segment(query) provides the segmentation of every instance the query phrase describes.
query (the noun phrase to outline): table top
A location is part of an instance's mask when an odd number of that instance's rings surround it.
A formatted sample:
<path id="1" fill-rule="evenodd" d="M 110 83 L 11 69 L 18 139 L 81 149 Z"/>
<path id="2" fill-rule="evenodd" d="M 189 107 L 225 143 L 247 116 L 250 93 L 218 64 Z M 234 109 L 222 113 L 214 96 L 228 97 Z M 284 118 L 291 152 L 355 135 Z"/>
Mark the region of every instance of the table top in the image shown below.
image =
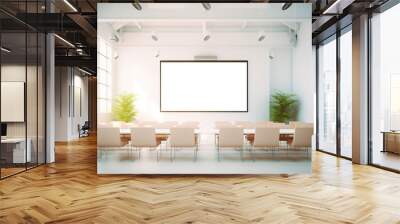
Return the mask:
<path id="1" fill-rule="evenodd" d="M 6 139 L 1 139 L 1 143 L 7 144 L 7 143 L 11 144 L 22 143 L 20 142 L 25 142 L 25 138 L 4 138 Z M 28 140 L 29 142 L 29 139 Z"/>
<path id="2" fill-rule="evenodd" d="M 396 130 L 397 131 L 381 131 L 381 133 L 388 134 L 400 134 L 400 131 Z"/>
<path id="3" fill-rule="evenodd" d="M 195 134 L 208 134 L 212 135 L 219 134 L 219 130 L 217 129 L 211 129 L 207 130 L 195 129 Z M 154 132 L 158 135 L 169 135 L 170 133 L 170 129 L 166 128 L 162 128 L 160 129 L 156 128 Z M 283 134 L 292 135 L 295 133 L 295 129 L 291 129 L 285 128 L 284 129 L 280 129 L 280 134 Z M 121 134 L 129 134 L 131 133 L 130 128 L 121 128 L 120 131 Z M 244 134 L 255 134 L 255 129 L 243 129 Z"/>

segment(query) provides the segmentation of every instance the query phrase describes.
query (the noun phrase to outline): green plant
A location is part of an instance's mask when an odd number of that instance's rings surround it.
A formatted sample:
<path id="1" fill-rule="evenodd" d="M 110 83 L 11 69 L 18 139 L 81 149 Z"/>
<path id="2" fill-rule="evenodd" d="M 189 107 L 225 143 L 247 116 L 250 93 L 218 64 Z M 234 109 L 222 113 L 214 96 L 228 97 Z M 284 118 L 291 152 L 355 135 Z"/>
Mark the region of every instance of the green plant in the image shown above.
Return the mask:
<path id="1" fill-rule="evenodd" d="M 295 94 L 287 93 L 281 91 L 277 91 L 272 94 L 270 104 L 270 120 L 275 122 L 288 123 L 289 121 L 293 121 L 297 120 L 297 118 L 299 107 L 299 102 L 297 97 Z"/>
<path id="2" fill-rule="evenodd" d="M 118 121 L 129 122 L 133 121 L 137 113 L 136 111 L 135 104 L 135 95 L 133 94 L 125 93 L 117 96 L 114 100 L 112 109 L 113 119 Z"/>

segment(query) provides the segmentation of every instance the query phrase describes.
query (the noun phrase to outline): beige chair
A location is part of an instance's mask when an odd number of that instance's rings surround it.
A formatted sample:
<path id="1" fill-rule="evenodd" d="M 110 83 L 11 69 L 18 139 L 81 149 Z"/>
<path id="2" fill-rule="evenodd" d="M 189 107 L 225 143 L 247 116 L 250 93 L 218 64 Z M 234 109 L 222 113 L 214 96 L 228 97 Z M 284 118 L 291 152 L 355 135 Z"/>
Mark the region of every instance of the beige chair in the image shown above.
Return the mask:
<path id="1" fill-rule="evenodd" d="M 273 122 L 269 125 L 267 126 L 278 128 L 283 129 L 288 127 L 289 126 L 284 123 L 274 122 Z"/>
<path id="2" fill-rule="evenodd" d="M 172 128 L 180 124 L 176 121 L 163 121 L 165 122 L 161 122 L 155 125 L 157 129 L 158 128 L 163 129 L 167 129 Z"/>
<path id="3" fill-rule="evenodd" d="M 121 145 L 120 133 L 120 129 L 115 127 L 101 127 L 103 128 L 98 128 L 97 133 L 97 146 L 101 155 L 105 150 L 112 150 L 121 149 L 122 143 Z"/>
<path id="4" fill-rule="evenodd" d="M 156 128 L 159 124 L 159 122 L 155 121 L 137 121 L 137 123 L 136 121 L 137 125 L 143 127 L 143 126 L 148 127 L 152 127 Z"/>
<path id="5" fill-rule="evenodd" d="M 188 127 L 173 127 L 175 128 L 171 128 L 171 131 L 169 139 L 170 153 L 170 157 L 171 161 L 173 161 L 175 157 L 175 151 L 180 148 L 193 148 L 194 157 L 193 155 L 194 161 L 196 161 L 197 160 L 198 142 L 196 138 L 195 132 L 194 128 Z"/>
<path id="6" fill-rule="evenodd" d="M 293 141 L 290 147 L 292 149 L 298 150 L 302 150 L 302 149 L 308 152 L 309 151 L 311 152 L 312 143 L 313 129 L 312 127 L 297 127 L 299 128 L 295 128 L 295 132 Z"/>
<path id="7" fill-rule="evenodd" d="M 147 148 L 151 149 L 156 150 L 157 154 L 157 161 L 159 160 L 158 149 L 159 149 L 156 137 L 155 129 L 151 127 L 137 127 L 131 129 L 131 140 L 130 145 L 132 150 L 135 149 L 138 153 L 138 157 L 140 160 L 141 150 L 143 148 Z"/>
<path id="8" fill-rule="evenodd" d="M 255 127 L 255 123 L 248 121 L 238 121 L 234 122 L 234 125 L 238 127 L 240 127 L 246 129 L 251 129 Z"/>
<path id="9" fill-rule="evenodd" d="M 256 123 L 255 121 L 255 126 L 258 127 L 270 126 L 274 123 L 271 121 L 257 121 Z"/>
<path id="10" fill-rule="evenodd" d="M 252 142 L 251 152 L 252 154 L 254 149 L 266 149 L 266 150 L 270 149 L 275 150 L 275 149 L 279 149 L 279 146 L 280 128 L 276 127 L 257 127 L 255 131 L 254 142 Z M 254 161 L 254 156 L 253 159 Z"/>
<path id="11" fill-rule="evenodd" d="M 217 143 L 218 161 L 220 161 L 220 149 L 223 148 L 230 148 L 239 149 L 240 151 L 241 160 L 243 160 L 243 147 L 244 143 L 243 138 L 243 129 L 239 127 L 224 127 L 219 129 L 219 134 L 217 139 Z"/>
<path id="12" fill-rule="evenodd" d="M 216 121 L 215 124 L 215 128 L 218 129 L 226 127 L 230 127 L 234 125 L 230 122 L 228 121 Z"/>
<path id="13" fill-rule="evenodd" d="M 180 127 L 184 127 L 198 129 L 199 127 L 199 122 L 195 121 L 183 121 L 185 122 L 181 122 L 179 125 Z"/>
<path id="14" fill-rule="evenodd" d="M 290 121 L 289 124 L 289 128 L 291 129 L 295 129 L 297 127 L 313 127 L 313 123 L 310 123 L 298 121 Z"/>

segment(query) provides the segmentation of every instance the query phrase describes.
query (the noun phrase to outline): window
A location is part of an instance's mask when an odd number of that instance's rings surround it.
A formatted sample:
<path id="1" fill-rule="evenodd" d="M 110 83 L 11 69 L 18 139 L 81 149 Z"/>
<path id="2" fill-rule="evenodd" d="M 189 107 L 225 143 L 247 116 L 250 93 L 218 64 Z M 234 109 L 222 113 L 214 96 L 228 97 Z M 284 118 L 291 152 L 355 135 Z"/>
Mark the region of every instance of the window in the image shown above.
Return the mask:
<path id="1" fill-rule="evenodd" d="M 371 123 L 370 127 L 372 146 L 370 153 L 371 162 L 376 165 L 396 170 L 400 170 L 400 132 L 393 133 L 390 131 L 396 131 L 400 130 L 400 67 L 399 59 L 400 45 L 400 34 L 399 30 L 395 28 L 400 20 L 400 4 L 399 4 L 381 13 L 376 14 L 371 18 L 372 52 L 371 57 L 372 61 L 371 84 L 371 99 L 370 103 L 371 107 L 370 116 Z"/>
<path id="2" fill-rule="evenodd" d="M 103 38 L 98 38 L 97 59 L 97 69 L 98 73 L 97 82 L 98 92 L 97 96 L 98 100 L 98 113 L 111 113 L 112 97 L 111 81 L 112 63 L 112 49 L 109 43 L 107 43 Z"/>
<path id="3" fill-rule="evenodd" d="M 351 26 L 349 31 L 341 35 L 340 40 L 340 123 L 340 145 L 340 154 L 345 157 L 352 158 L 352 37 Z"/>
<path id="4" fill-rule="evenodd" d="M 319 67 L 318 76 L 319 74 L 318 81 L 319 96 L 318 99 L 318 114 L 319 118 L 318 127 L 319 131 L 318 140 L 320 150 L 332 153 L 336 153 L 336 38 L 324 44 L 319 46 L 318 51 L 318 61 Z"/>

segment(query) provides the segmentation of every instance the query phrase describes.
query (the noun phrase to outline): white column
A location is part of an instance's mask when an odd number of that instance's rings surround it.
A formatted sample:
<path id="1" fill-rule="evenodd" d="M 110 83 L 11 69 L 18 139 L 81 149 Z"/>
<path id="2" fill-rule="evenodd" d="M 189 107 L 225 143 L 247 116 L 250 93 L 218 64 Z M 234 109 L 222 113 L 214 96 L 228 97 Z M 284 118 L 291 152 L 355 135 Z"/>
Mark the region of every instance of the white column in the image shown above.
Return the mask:
<path id="1" fill-rule="evenodd" d="M 46 55 L 47 66 L 46 71 L 46 116 L 47 114 L 46 121 L 46 163 L 51 163 L 55 161 L 55 147 L 54 143 L 55 127 L 55 52 L 54 34 L 47 34 L 46 39 L 47 50 Z"/>
<path id="2" fill-rule="evenodd" d="M 352 93 L 353 97 L 352 102 L 352 162 L 359 164 L 367 164 L 368 160 L 368 15 L 363 15 L 353 20 L 352 28 L 352 68 Z"/>

